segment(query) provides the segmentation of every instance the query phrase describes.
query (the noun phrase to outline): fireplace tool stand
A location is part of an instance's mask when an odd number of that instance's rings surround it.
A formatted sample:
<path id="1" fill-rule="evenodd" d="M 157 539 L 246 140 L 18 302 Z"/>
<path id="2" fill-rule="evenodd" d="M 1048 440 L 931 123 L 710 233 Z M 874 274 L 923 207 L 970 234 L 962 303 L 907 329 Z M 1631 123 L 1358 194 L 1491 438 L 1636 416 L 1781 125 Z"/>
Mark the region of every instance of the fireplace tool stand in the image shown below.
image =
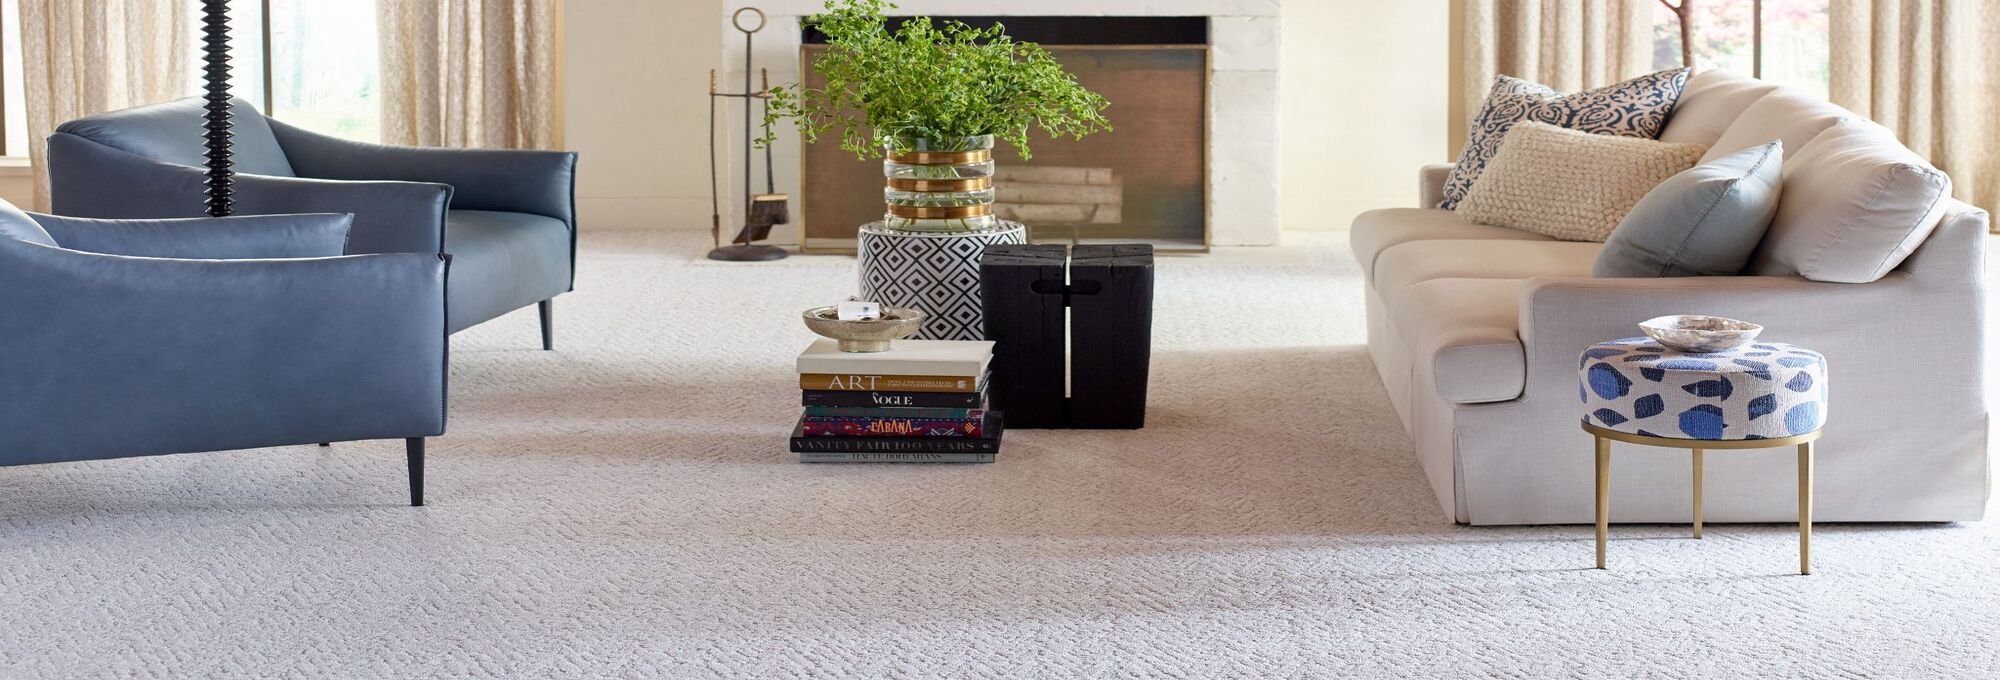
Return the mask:
<path id="1" fill-rule="evenodd" d="M 711 233 L 716 245 L 707 255 L 709 259 L 727 261 L 770 261 L 787 258 L 787 252 L 779 247 L 754 243 L 769 237 L 771 226 L 788 223 L 788 195 L 776 193 L 769 144 L 765 150 L 766 193 L 752 194 L 753 139 L 751 134 L 756 104 L 768 105 L 769 93 L 768 74 L 763 74 L 763 88 L 752 91 L 753 59 L 753 35 L 765 26 L 765 15 L 757 8 L 745 7 L 732 14 L 732 25 L 745 35 L 744 91 L 736 93 L 720 91 L 715 70 L 710 72 L 709 105 L 712 217 Z M 743 187 L 745 224 L 729 245 L 722 245 L 718 165 L 716 151 L 716 101 L 718 97 L 743 98 Z M 744 20 L 745 13 L 754 15 L 755 26 L 746 26 Z"/>

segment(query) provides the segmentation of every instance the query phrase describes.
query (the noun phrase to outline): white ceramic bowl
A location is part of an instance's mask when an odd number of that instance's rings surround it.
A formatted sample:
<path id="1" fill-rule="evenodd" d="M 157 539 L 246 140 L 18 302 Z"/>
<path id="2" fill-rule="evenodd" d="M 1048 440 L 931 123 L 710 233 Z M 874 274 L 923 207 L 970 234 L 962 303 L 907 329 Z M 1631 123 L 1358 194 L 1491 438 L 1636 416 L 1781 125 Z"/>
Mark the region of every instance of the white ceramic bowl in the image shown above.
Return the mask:
<path id="1" fill-rule="evenodd" d="M 1763 330 L 1763 326 L 1729 318 L 1701 315 L 1668 315 L 1654 318 L 1638 324 L 1645 334 L 1666 347 L 1683 352 L 1704 353 L 1725 351 L 1752 342 Z"/>

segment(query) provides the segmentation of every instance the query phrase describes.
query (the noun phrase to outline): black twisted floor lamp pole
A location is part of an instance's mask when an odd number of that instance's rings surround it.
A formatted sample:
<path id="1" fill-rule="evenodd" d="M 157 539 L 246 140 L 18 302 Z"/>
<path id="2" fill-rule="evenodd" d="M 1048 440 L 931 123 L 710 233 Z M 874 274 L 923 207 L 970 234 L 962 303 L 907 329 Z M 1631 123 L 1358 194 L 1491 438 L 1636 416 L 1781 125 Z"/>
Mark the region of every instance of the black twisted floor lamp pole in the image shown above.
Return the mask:
<path id="1" fill-rule="evenodd" d="M 215 217 L 230 216 L 233 211 L 233 172 L 229 74 L 228 0 L 203 0 L 205 132 L 206 163 L 205 202 L 208 214 Z"/>

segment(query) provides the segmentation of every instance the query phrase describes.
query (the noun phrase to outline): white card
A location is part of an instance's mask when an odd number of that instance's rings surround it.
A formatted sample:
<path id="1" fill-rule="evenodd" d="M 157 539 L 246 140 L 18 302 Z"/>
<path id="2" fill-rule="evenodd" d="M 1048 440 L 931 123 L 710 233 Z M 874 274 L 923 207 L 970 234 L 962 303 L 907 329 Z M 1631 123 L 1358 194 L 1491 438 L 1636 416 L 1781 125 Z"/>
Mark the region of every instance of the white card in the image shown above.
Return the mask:
<path id="1" fill-rule="evenodd" d="M 838 304 L 836 310 L 838 319 L 846 321 L 874 320 L 882 317 L 880 304 L 875 302 L 857 301 L 846 301 Z"/>

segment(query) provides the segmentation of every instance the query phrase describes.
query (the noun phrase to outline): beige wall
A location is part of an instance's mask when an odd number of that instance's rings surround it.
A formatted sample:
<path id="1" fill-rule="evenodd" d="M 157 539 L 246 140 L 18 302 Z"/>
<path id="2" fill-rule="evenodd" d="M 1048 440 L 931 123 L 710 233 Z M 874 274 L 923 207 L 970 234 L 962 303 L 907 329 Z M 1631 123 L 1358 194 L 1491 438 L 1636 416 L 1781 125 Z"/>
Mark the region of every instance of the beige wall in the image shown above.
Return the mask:
<path id="1" fill-rule="evenodd" d="M 0 198 L 24 210 L 35 210 L 32 177 L 25 166 L 19 167 L 0 166 Z"/>
<path id="2" fill-rule="evenodd" d="M 564 137 L 566 146 L 579 152 L 577 196 L 580 226 L 587 229 L 708 229 L 710 209 L 708 185 L 706 109 L 708 70 L 717 66 L 722 47 L 718 21 L 722 0 L 567 0 L 564 9 Z"/>
<path id="3" fill-rule="evenodd" d="M 1444 2 L 1383 2 L 1375 0 L 1285 0 L 1281 86 L 1281 225 L 1288 229 L 1345 229 L 1359 212 L 1380 207 L 1415 207 L 1418 170 L 1422 164 L 1448 161 L 1447 110 L 1449 103 L 1448 4 Z"/>

